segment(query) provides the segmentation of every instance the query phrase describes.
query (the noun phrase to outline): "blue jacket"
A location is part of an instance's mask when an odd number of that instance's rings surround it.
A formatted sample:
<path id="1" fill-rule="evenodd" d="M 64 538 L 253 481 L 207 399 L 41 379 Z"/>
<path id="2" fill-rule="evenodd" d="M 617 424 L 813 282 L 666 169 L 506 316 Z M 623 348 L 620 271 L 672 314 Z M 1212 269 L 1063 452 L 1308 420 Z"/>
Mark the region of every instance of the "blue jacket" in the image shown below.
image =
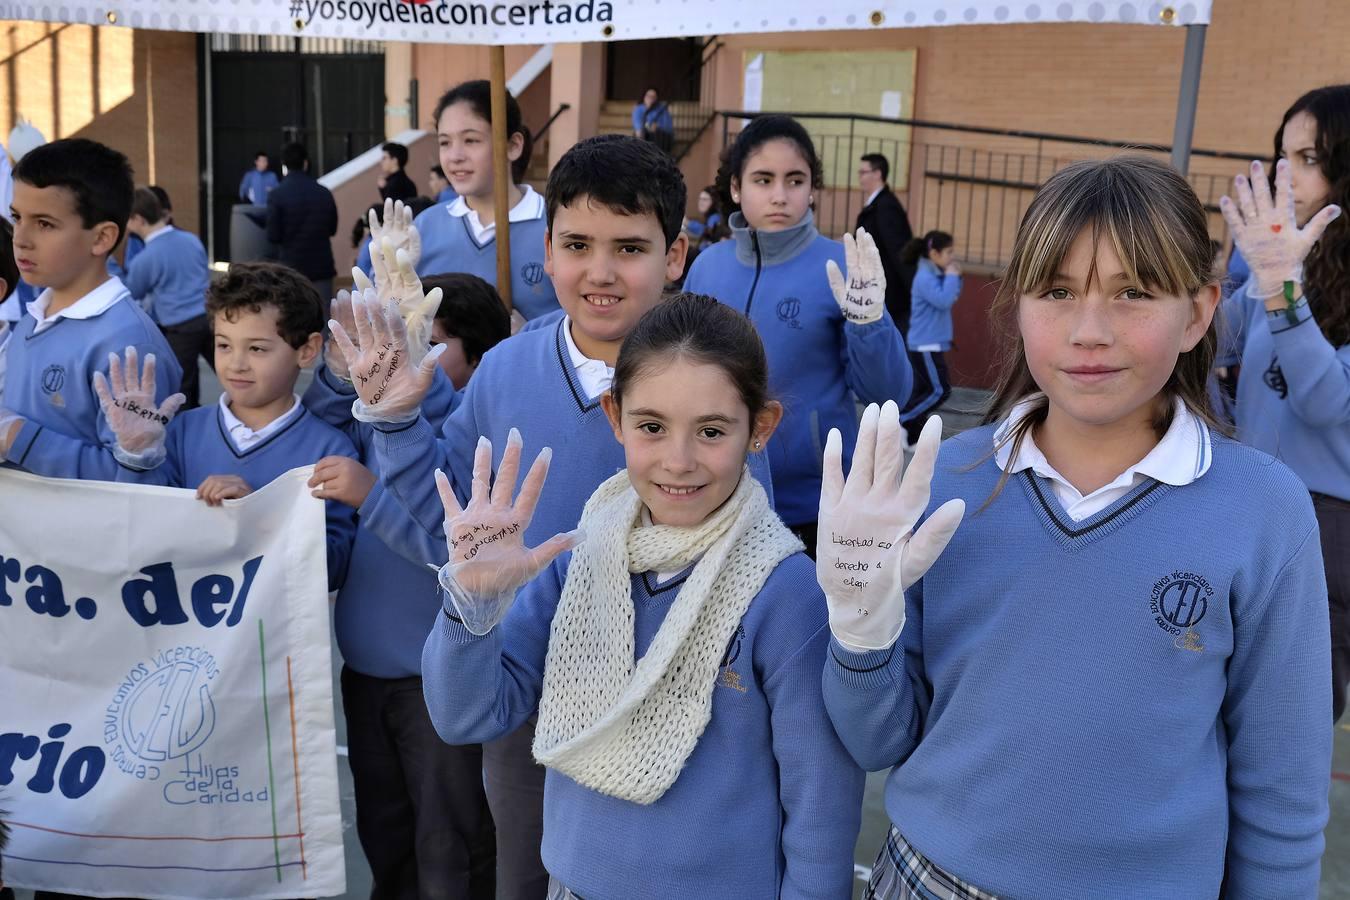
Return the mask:
<path id="1" fill-rule="evenodd" d="M 656 105 L 650 109 L 640 102 L 634 108 L 631 117 L 634 132 L 639 133 L 643 132 L 644 126 L 656 130 L 674 134 L 673 117 L 667 104 L 659 101 Z"/>
<path id="2" fill-rule="evenodd" d="M 1291 323 L 1283 310 L 1268 314 L 1262 300 L 1249 297 L 1250 279 L 1227 302 L 1224 310 L 1237 320 L 1242 338 L 1241 361 L 1235 416 L 1238 439 L 1274 456 L 1292 468 L 1310 490 L 1350 501 L 1350 345 L 1335 347 L 1324 336 L 1305 297 L 1296 308 L 1296 323 Z"/>
<path id="3" fill-rule="evenodd" d="M 336 234 L 338 223 L 337 207 L 331 192 L 306 172 L 291 172 L 267 196 L 266 230 L 269 241 L 276 245 L 277 259 L 313 281 L 332 278 L 336 273 L 330 238 Z"/>
<path id="4" fill-rule="evenodd" d="M 1332 742 L 1328 610 L 1317 524 L 1309 496 L 1292 472 L 1264 454 L 1212 433 L 1212 466 L 1183 487 L 1147 479 L 1106 509 L 1077 523 L 1067 517 L 1046 480 L 1027 469 L 1011 477 L 986 508 L 1000 478 L 990 425 L 945 441 L 938 458 L 930 510 L 956 496 L 965 499 L 968 514 L 934 567 L 906 595 L 907 620 L 895 647 L 857 654 L 832 641 L 823 694 L 836 729 L 857 763 L 871 771 L 886 769 L 885 810 L 910 843 L 944 870 L 992 894 L 1053 900 L 1216 897 L 1225 878 L 1228 898 L 1316 898 L 1327 821 Z"/>
<path id="5" fill-rule="evenodd" d="M 825 263 L 832 258 L 843 271 L 845 264 L 842 244 L 819 235 L 809 212 L 800 224 L 780 232 L 762 232 L 749 228 L 740 212 L 729 217 L 734 240 L 717 243 L 698 255 L 685 281 L 685 291 L 710 295 L 746 313 L 755 324 L 768 355 L 771 395 L 783 403 L 787 414 L 768 446 L 776 509 L 787 524 L 795 526 L 815 522 L 818 512 L 824 442 L 831 428 L 841 429 L 846 466 L 857 435 L 857 402 L 883 402 L 890 398 L 903 407 L 910 393 L 912 377 L 902 337 L 888 313 L 870 325 L 847 324 L 828 284 Z"/>
<path id="6" fill-rule="evenodd" d="M 924 258 L 919 261 L 911 289 L 911 315 L 907 343 L 910 348 L 938 343 L 944 351 L 951 349 L 953 337 L 951 310 L 960 296 L 962 285 L 961 276 L 944 274 L 930 259 Z"/>

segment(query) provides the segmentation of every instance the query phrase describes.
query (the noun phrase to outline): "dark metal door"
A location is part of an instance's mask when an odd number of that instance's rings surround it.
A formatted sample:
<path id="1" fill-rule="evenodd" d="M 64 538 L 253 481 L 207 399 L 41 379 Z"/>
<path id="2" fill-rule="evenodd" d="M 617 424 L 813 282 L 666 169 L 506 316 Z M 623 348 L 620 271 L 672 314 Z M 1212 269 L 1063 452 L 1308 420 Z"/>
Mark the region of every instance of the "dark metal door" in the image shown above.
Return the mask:
<path id="1" fill-rule="evenodd" d="M 229 232 L 232 207 L 237 204 L 239 183 L 260 150 L 270 154 L 274 171 L 280 176 L 280 148 L 289 141 L 302 141 L 309 150 L 311 172 L 317 176 L 334 169 L 384 139 L 384 62 L 382 53 L 214 52 L 212 56 L 212 101 L 208 140 L 213 140 L 214 259 L 229 259 Z"/>

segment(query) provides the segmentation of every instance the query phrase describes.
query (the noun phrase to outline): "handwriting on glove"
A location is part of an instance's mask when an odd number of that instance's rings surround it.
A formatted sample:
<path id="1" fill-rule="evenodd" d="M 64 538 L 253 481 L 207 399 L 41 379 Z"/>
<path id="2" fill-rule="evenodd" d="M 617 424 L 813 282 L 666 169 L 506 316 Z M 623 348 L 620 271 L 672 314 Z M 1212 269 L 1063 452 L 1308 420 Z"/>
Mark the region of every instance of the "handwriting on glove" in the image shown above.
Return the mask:
<path id="1" fill-rule="evenodd" d="M 547 475 L 552 452 L 546 447 L 536 458 L 513 501 L 520 462 L 522 441 L 518 432 L 512 428 L 494 484 L 490 488 L 492 443 L 481 437 L 475 455 L 470 503 L 461 507 L 446 476 L 439 469 L 435 475 L 444 510 L 449 561 L 440 571 L 439 579 L 461 621 L 472 634 L 484 635 L 506 615 L 518 588 L 528 582 L 561 553 L 580 542 L 579 532 L 558 534 L 531 550 L 523 542 Z"/>
<path id="2" fill-rule="evenodd" d="M 856 237 L 846 233 L 843 238 L 847 275 L 842 274 L 834 260 L 827 260 L 826 273 L 833 294 L 846 320 L 859 324 L 869 324 L 882 318 L 885 308 L 886 281 L 880 254 L 874 239 L 864 228 L 858 228 Z"/>
<path id="3" fill-rule="evenodd" d="M 347 363 L 358 398 L 353 407 L 353 414 L 358 420 L 370 422 L 403 421 L 415 416 L 422 399 L 431 387 L 437 359 L 446 348 L 443 344 L 430 349 L 410 346 L 406 326 L 396 304 L 392 302 L 382 306 L 372 289 L 367 289 L 359 296 L 352 294 L 352 312 L 358 338 L 355 344 L 342 323 L 336 319 L 329 320 L 330 330 Z"/>
<path id="4" fill-rule="evenodd" d="M 964 513 L 964 502 L 958 499 L 942 505 L 916 532 L 915 527 L 928 506 L 941 429 L 941 421 L 935 416 L 925 425 L 909 469 L 904 468 L 898 406 L 892 400 L 881 406 L 871 405 L 864 411 L 851 469 L 846 480 L 842 472 L 842 439 L 837 429 L 832 429 L 825 448 L 818 532 L 817 577 L 826 595 L 832 634 L 847 647 L 856 650 L 884 649 L 894 643 L 905 623 L 904 591 L 926 573 L 950 541 Z"/>
<path id="5" fill-rule="evenodd" d="M 117 440 L 117 449 L 113 452 L 123 462 L 133 466 L 147 464 L 152 467 L 162 459 L 166 427 L 186 400 L 185 394 L 177 393 L 165 399 L 162 404 L 156 404 L 156 363 L 154 354 L 147 354 L 142 368 L 135 347 L 128 346 L 125 351 L 125 371 L 122 359 L 115 354 L 109 354 L 109 374 L 106 378 L 101 371 L 94 374 L 93 385 L 105 417 Z"/>

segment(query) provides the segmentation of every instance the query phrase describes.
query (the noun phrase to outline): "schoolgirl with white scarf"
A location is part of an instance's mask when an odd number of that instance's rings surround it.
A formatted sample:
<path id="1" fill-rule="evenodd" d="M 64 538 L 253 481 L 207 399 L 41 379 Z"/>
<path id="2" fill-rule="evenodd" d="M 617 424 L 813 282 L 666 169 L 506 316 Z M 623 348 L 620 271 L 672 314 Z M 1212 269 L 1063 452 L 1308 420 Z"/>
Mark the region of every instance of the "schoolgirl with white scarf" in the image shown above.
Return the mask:
<path id="1" fill-rule="evenodd" d="M 745 468 L 746 453 L 762 450 L 783 413 L 767 398 L 765 353 L 749 320 L 709 297 L 679 295 L 647 314 L 624 343 L 605 405 L 628 466 L 600 486 L 585 507 L 579 529 L 530 550 L 521 539 L 548 472 L 548 450 L 540 453 L 513 503 L 522 447 L 514 434 L 490 489 L 490 446 L 480 445 L 471 500 L 464 510 L 442 480 L 450 561 L 440 573 L 445 602 L 422 655 L 424 691 L 436 730 L 450 744 L 490 741 L 537 715 L 534 755 L 547 769 L 542 856 L 553 879 L 550 896 L 607 900 L 684 897 L 849 898 L 864 776 L 839 743 L 822 703 L 821 676 L 830 635 L 826 603 L 812 563 Z"/>

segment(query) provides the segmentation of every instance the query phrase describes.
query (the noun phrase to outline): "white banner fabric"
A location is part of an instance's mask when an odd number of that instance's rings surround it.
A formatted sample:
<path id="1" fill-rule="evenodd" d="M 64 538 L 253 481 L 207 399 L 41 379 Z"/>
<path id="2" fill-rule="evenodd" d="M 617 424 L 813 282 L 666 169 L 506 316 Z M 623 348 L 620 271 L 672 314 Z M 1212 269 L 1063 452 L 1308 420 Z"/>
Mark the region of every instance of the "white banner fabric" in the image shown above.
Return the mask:
<path id="1" fill-rule="evenodd" d="M 187 490 L 41 478 L 0 469 L 0 800 L 14 833 L 3 864 L 6 884 L 100 897 L 179 898 L 282 898 L 335 896 L 346 891 L 336 763 L 323 504 L 304 487 L 310 470 L 302 468 L 223 508 L 208 507 Z"/>
<path id="2" fill-rule="evenodd" d="M 1062 22 L 1182 25 L 1209 23 L 1212 0 L 1161 2 L 1154 0 L 833 0 L 635 0 L 115 0 L 91 3 L 74 0 L 54 0 L 38 3 L 0 3 L 0 18 L 114 25 L 173 31 L 215 32 L 457 44 L 538 44 L 746 33 Z"/>

